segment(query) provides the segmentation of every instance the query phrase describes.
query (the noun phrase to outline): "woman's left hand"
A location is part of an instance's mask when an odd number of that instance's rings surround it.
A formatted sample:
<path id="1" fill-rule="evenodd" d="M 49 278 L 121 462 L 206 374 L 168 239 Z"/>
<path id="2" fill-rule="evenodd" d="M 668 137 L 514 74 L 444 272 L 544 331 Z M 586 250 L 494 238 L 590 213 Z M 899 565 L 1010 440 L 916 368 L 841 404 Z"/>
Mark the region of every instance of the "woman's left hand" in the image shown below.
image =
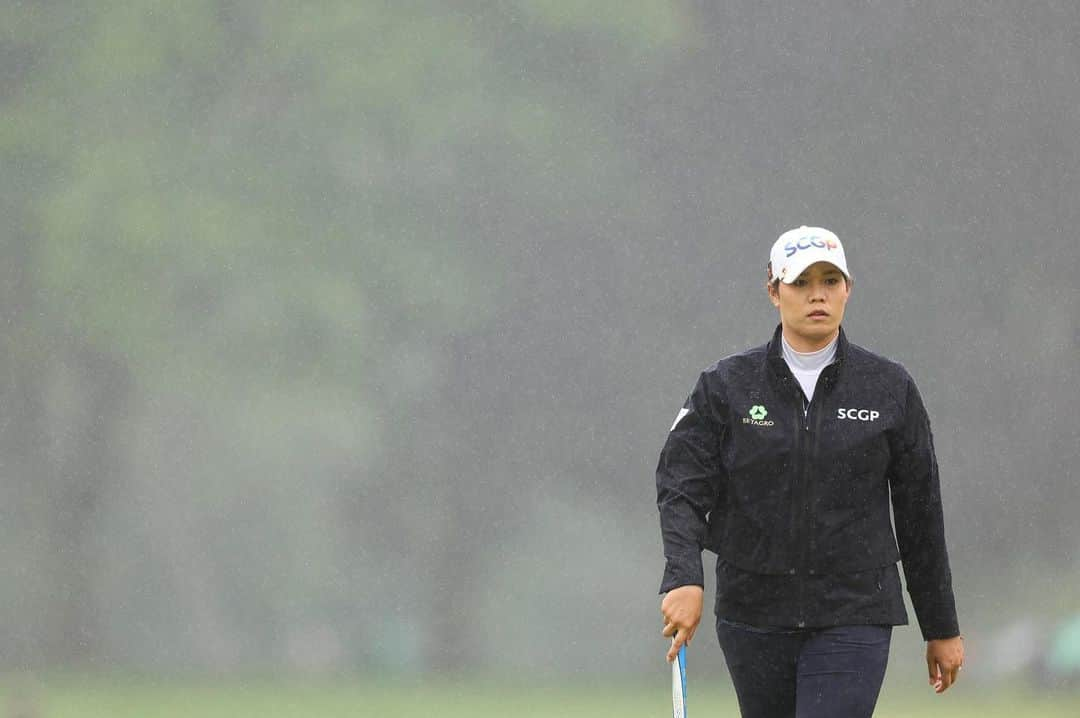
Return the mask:
<path id="1" fill-rule="evenodd" d="M 935 693 L 941 694 L 956 682 L 964 661 L 964 649 L 962 637 L 958 636 L 953 638 L 932 640 L 927 642 L 926 658 L 929 675 L 929 683 L 934 687 Z"/>

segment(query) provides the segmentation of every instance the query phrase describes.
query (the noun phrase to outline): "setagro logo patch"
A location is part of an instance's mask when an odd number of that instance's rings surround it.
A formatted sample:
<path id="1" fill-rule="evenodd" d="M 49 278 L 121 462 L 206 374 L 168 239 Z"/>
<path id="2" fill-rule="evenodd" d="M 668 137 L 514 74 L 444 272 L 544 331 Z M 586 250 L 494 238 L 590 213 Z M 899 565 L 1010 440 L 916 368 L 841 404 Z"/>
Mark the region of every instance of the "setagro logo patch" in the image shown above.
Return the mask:
<path id="1" fill-rule="evenodd" d="M 774 426 L 775 422 L 771 420 L 767 420 L 768 410 L 762 405 L 753 405 L 748 412 L 748 417 L 743 417 L 742 423 L 757 426 Z"/>

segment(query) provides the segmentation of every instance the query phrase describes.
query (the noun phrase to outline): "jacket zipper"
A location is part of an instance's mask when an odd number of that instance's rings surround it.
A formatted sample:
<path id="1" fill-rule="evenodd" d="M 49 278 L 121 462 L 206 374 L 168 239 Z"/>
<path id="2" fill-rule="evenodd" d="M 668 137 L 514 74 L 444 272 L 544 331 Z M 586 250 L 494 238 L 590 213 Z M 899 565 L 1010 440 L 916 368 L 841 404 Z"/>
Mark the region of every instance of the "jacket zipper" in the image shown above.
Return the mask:
<path id="1" fill-rule="evenodd" d="M 802 462 L 801 470 L 800 495 L 798 504 L 801 521 L 801 530 L 799 534 L 801 553 L 798 568 L 798 587 L 799 615 L 797 624 L 801 629 L 806 625 L 806 602 L 805 591 L 806 577 L 815 573 L 809 566 L 809 557 L 814 551 L 816 542 L 812 529 L 812 494 L 809 468 L 817 458 L 817 442 L 821 432 L 821 411 L 819 405 L 830 378 L 825 374 L 831 369 L 826 366 L 815 387 L 814 398 L 804 404 L 800 458 Z M 813 421 L 814 431 L 809 428 Z M 818 400 L 816 405 L 814 399 Z"/>
<path id="2" fill-rule="evenodd" d="M 801 554 L 794 570 L 797 578 L 798 611 L 797 628 L 805 627 L 806 605 L 806 556 L 807 532 L 807 513 L 806 500 L 808 484 L 808 449 L 810 413 L 812 409 L 812 401 L 807 402 L 800 388 L 796 388 L 796 411 L 802 415 L 798 418 L 796 444 L 800 461 L 798 490 L 795 495 L 796 529 L 796 545 L 802 547 Z"/>

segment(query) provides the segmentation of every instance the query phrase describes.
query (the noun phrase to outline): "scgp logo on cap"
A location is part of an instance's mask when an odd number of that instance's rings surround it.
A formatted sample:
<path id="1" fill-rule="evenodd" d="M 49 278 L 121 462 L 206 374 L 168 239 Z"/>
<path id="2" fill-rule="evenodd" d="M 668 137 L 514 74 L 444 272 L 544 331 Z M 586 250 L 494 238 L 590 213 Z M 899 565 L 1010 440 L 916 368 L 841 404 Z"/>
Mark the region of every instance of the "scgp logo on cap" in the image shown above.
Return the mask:
<path id="1" fill-rule="evenodd" d="M 816 235 L 807 235 L 795 240 L 788 241 L 784 247 L 786 257 L 791 257 L 800 250 L 810 249 L 812 247 L 820 248 L 828 250 L 836 249 L 839 245 L 835 240 L 827 238 L 823 238 Z"/>

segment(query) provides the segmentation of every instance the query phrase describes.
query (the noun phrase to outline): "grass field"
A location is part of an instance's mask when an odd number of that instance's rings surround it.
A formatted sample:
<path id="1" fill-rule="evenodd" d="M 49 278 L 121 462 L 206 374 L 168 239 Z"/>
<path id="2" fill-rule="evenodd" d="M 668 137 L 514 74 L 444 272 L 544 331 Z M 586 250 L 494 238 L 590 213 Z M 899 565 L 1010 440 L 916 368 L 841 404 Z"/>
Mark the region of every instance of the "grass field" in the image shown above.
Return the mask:
<path id="1" fill-rule="evenodd" d="M 361 716 L 385 718 L 425 717 L 454 718 L 506 717 L 659 718 L 670 715 L 670 701 L 663 675 L 655 679 L 627 684 L 605 683 L 601 685 L 559 684 L 501 686 L 491 681 L 439 681 L 415 682 L 396 680 L 256 680 L 241 682 L 202 680 L 164 681 L 126 677 L 56 677 L 34 680 L 6 681 L 0 718 L 18 715 L 19 703 L 31 704 L 35 718 L 238 718 L 248 716 L 264 718 L 299 718 Z M 941 697 L 919 687 L 887 684 L 875 715 L 885 718 L 926 718 L 939 715 L 951 718 L 1075 718 L 1080 715 L 1080 693 L 1040 696 L 1028 689 L 961 686 Z M 689 716 L 736 717 L 735 697 L 724 687 L 713 689 L 691 684 L 688 707 Z"/>

